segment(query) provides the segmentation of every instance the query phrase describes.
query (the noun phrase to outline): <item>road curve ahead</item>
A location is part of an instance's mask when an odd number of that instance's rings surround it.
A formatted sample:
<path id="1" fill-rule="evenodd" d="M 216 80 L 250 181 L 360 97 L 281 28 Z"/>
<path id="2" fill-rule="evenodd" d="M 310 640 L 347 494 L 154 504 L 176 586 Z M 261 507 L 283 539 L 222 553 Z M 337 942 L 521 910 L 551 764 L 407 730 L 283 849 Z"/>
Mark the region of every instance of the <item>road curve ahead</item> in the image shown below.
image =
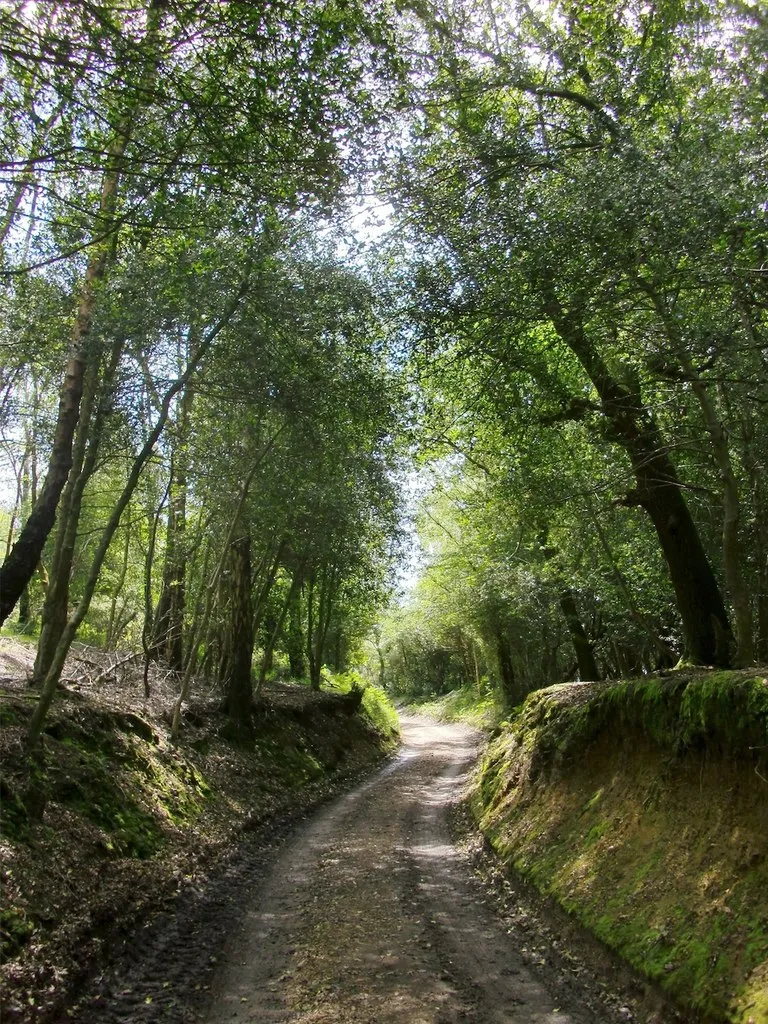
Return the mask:
<path id="1" fill-rule="evenodd" d="M 544 972 L 534 975 L 521 959 L 520 942 L 484 903 L 481 889 L 450 840 L 447 809 L 460 791 L 477 753 L 478 735 L 466 727 L 407 716 L 402 719 L 403 747 L 398 757 L 371 780 L 318 813 L 284 848 L 281 856 L 230 940 L 212 984 L 212 1001 L 204 1015 L 209 1024 L 241 1022 L 279 1024 L 502 1024 L 594 1024 L 598 1020 Z"/>

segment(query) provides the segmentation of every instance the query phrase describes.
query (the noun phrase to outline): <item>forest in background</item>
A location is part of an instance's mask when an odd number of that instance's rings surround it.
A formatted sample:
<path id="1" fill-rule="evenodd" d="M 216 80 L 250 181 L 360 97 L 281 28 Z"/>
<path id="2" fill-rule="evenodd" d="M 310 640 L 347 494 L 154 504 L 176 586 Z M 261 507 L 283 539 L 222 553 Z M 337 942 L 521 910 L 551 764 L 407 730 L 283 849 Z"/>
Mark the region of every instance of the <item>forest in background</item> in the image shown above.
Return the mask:
<path id="1" fill-rule="evenodd" d="M 679 662 L 737 667 L 768 658 L 768 513 L 765 496 L 768 270 L 766 219 L 768 20 L 760 6 L 738 3 L 313 2 L 297 5 L 152 0 L 149 4 L 9 3 L 0 8 L 2 254 L 0 409 L 4 475 L 0 599 L 5 627 L 35 637 L 37 702 L 29 741 L 38 739 L 73 640 L 136 651 L 176 673 L 179 697 L 174 729 L 193 674 L 217 679 L 227 713 L 247 732 L 254 693 L 275 670 L 320 686 L 324 664 L 339 672 L 356 665 L 397 692 L 419 696 L 466 684 L 498 691 L 507 706 L 551 681 L 639 675 Z M 402 491 L 413 468 L 429 486 L 418 516 L 425 565 L 409 603 L 391 607 L 403 534 Z M 386 232 L 349 232 L 370 197 L 391 211 Z"/>

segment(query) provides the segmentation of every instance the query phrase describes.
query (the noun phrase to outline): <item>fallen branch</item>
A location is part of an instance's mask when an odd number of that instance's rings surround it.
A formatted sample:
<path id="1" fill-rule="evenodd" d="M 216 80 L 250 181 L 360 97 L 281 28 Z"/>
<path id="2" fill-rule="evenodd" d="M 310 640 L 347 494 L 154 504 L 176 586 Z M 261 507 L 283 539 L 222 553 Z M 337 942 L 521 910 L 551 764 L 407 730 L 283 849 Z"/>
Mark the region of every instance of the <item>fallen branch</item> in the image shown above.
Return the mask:
<path id="1" fill-rule="evenodd" d="M 99 673 L 94 679 L 90 681 L 93 686 L 101 682 L 109 676 L 116 670 L 133 661 L 136 661 L 143 656 L 143 652 L 133 652 L 118 660 Z"/>

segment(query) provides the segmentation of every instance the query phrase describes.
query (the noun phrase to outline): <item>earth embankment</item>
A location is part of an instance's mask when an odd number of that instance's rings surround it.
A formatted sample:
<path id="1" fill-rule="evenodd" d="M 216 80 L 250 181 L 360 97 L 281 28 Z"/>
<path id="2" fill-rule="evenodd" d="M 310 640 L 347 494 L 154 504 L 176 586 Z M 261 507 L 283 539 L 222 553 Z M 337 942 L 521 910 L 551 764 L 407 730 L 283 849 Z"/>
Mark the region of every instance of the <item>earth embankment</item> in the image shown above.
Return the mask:
<path id="1" fill-rule="evenodd" d="M 512 721 L 503 725 L 485 753 L 474 796 L 474 811 L 483 831 L 505 863 L 554 898 L 591 931 L 674 997 L 680 1006 L 706 1020 L 767 1024 L 768 1014 L 768 680 L 753 673 L 680 673 L 668 678 L 617 684 L 596 683 L 555 686 L 532 694 Z"/>
<path id="2" fill-rule="evenodd" d="M 60 1021 L 79 988 L 127 949 L 138 949 L 146 942 L 147 926 L 163 912 L 182 921 L 182 910 L 212 891 L 211 879 L 220 875 L 246 842 L 268 845 L 306 812 L 358 781 L 396 748 L 396 717 L 381 695 L 367 694 L 360 709 L 340 692 L 315 693 L 297 684 L 268 684 L 255 704 L 252 738 L 232 744 L 216 688 L 198 689 L 185 709 L 180 743 L 171 743 L 170 724 L 177 693 L 177 682 L 153 668 L 149 698 L 144 696 L 142 674 L 135 659 L 76 647 L 67 667 L 66 680 L 46 724 L 40 756 L 32 764 L 24 749 L 25 729 L 38 695 L 27 684 L 32 651 L 5 639 L 0 644 L 0 772 L 2 780 L 2 828 L 0 832 L 0 946 L 0 1015 L 4 1022 Z M 153 1002 L 152 990 L 139 995 Z"/>
<path id="3" fill-rule="evenodd" d="M 496 889 L 476 872 L 475 831 L 456 828 L 468 772 L 474 767 L 480 736 L 462 724 L 442 724 L 419 716 L 403 717 L 403 745 L 397 757 L 359 786 L 321 809 L 280 842 L 243 844 L 236 861 L 210 884 L 200 898 L 144 936 L 143 949 L 103 977 L 74 1010 L 79 1024 L 193 1024 L 235 1024 L 591 1024 L 663 1024 L 680 1020 L 658 1004 L 651 1012 L 638 987 L 602 955 L 584 958 L 583 934 L 562 935 L 540 902 L 511 892 L 508 910 L 499 904 Z"/>

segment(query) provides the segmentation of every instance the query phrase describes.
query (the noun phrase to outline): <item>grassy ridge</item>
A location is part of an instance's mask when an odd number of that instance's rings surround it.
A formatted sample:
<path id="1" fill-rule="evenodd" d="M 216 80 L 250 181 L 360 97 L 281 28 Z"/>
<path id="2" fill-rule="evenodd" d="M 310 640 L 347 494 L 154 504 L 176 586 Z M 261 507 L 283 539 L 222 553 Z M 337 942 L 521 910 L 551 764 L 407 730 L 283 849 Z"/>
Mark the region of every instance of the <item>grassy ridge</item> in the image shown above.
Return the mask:
<path id="1" fill-rule="evenodd" d="M 710 673 L 617 684 L 568 684 L 533 693 L 487 749 L 473 803 L 482 828 L 504 860 L 561 903 L 598 936 L 703 1019 L 765 1024 L 768 1016 L 768 680 L 743 673 Z"/>

